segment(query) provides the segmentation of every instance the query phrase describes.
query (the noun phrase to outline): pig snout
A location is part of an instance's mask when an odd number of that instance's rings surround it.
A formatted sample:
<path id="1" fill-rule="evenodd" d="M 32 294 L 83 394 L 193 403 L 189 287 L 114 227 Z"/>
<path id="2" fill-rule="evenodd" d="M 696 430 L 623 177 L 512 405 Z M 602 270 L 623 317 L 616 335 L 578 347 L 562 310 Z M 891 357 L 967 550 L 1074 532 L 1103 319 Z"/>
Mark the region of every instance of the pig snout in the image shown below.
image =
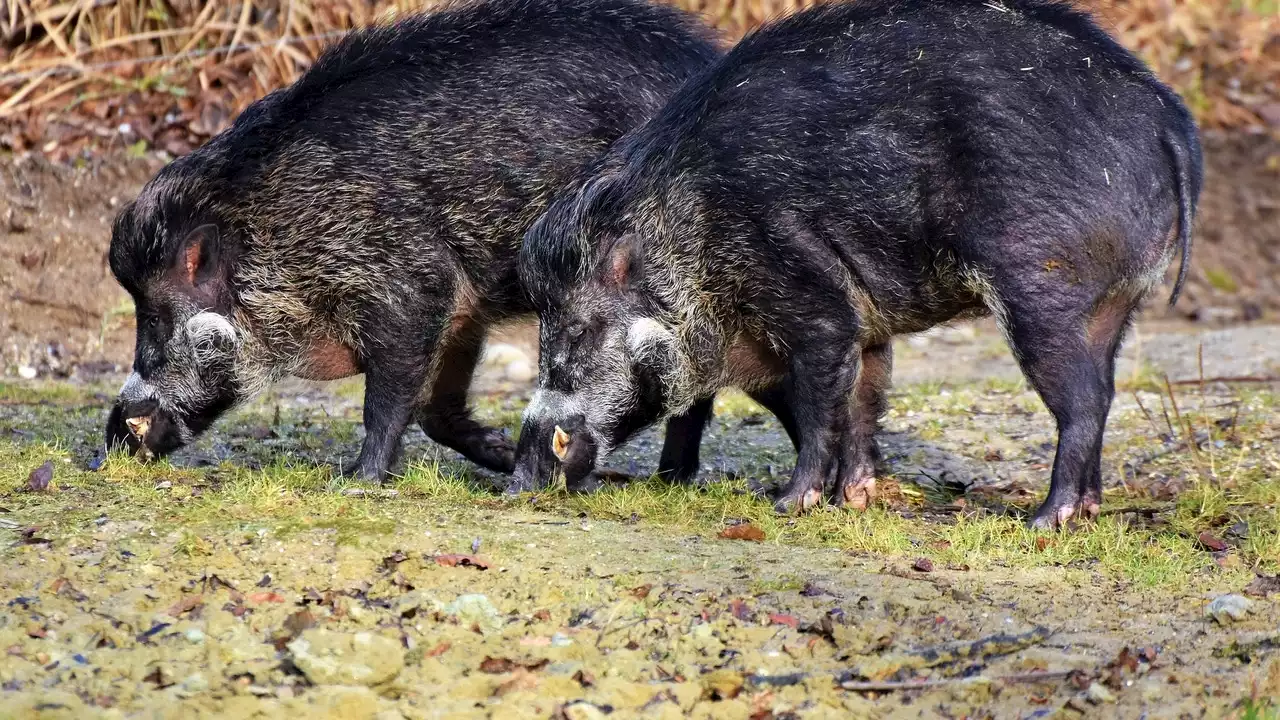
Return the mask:
<path id="1" fill-rule="evenodd" d="M 182 442 L 175 422 L 160 406 L 159 402 L 145 382 L 136 376 L 132 376 L 111 408 L 106 425 L 105 436 L 106 445 L 109 450 L 123 448 L 133 455 L 149 460 L 166 454 L 181 446 Z"/>
<path id="2" fill-rule="evenodd" d="M 507 492 L 516 493 L 543 488 L 553 482 L 558 469 L 564 472 L 567 489 L 574 490 L 583 487 L 584 482 L 595 468 L 597 445 L 587 430 L 584 416 L 575 416 L 566 420 L 556 421 L 549 419 L 526 418 L 517 450 L 517 459 L 513 480 Z"/>

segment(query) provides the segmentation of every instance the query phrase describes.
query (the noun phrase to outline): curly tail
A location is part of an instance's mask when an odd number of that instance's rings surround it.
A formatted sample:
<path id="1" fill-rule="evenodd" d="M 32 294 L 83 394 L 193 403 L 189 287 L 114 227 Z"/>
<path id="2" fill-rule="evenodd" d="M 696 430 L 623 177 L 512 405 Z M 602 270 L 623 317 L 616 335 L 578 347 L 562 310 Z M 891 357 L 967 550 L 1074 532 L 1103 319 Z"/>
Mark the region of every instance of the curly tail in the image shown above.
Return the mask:
<path id="1" fill-rule="evenodd" d="M 1170 154 L 1173 162 L 1179 206 L 1178 231 L 1178 239 L 1181 255 L 1179 270 L 1169 301 L 1170 306 L 1175 305 L 1183 286 L 1188 270 L 1192 241 L 1191 235 L 1197 194 L 1193 186 L 1190 163 L 1187 151 L 1179 140 L 1170 133 L 1166 133 L 1162 142 Z"/>

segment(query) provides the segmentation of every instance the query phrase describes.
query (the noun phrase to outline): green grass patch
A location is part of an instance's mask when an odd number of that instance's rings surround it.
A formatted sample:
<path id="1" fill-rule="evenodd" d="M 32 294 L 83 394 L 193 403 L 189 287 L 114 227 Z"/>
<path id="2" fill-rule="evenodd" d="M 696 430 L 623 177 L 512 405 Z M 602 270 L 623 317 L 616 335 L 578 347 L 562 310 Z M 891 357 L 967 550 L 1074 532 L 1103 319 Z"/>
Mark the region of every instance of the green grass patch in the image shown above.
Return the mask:
<path id="1" fill-rule="evenodd" d="M 899 478 L 901 493 L 863 513 L 825 507 L 798 517 L 778 516 L 769 501 L 750 492 L 746 480 L 723 476 L 701 488 L 644 479 L 585 495 L 567 493 L 562 487 L 514 498 L 495 493 L 489 480 L 465 463 L 411 455 L 414 461 L 382 491 L 341 479 L 318 458 L 355 450 L 354 422 L 319 415 L 317 409 L 278 411 L 268 403 L 220 424 L 217 442 L 231 442 L 233 460 L 209 467 L 182 468 L 163 461 L 145 465 L 123 455 L 113 455 L 99 473 L 83 471 L 83 448 L 98 437 L 102 408 L 69 409 L 62 405 L 84 399 L 86 391 L 75 387 L 1 384 L 0 394 L 33 404 L 0 415 L 0 428 L 22 426 L 34 441 L 0 433 L 0 504 L 14 521 L 55 537 L 94 531 L 97 519 L 144 522 L 155 533 L 174 534 L 177 551 L 196 558 L 209 550 L 204 538 L 214 531 L 283 536 L 317 530 L 334 532 L 342 544 L 359 545 L 366 540 L 483 512 L 542 512 L 564 517 L 639 523 L 660 532 L 715 536 L 730 523 L 748 521 L 762 530 L 767 544 L 836 548 L 857 555 L 905 561 L 928 556 L 937 567 L 1094 573 L 1146 587 L 1185 588 L 1246 582 L 1254 571 L 1275 573 L 1280 567 L 1280 486 L 1273 479 L 1280 466 L 1272 421 L 1277 400 L 1268 390 L 1241 391 L 1232 403 L 1180 397 L 1183 421 L 1175 430 L 1197 432 L 1197 449 L 1168 453 L 1145 464 L 1144 471 L 1186 481 L 1173 502 L 1153 502 L 1138 491 L 1109 491 L 1106 507 L 1157 504 L 1160 522 L 1135 521 L 1133 515 L 1108 515 L 1073 532 L 1039 533 L 1028 530 L 1019 518 L 983 511 L 939 514 L 928 511 L 951 500 Z M 900 399 L 924 415 L 910 422 L 918 439 L 945 438 L 953 424 L 971 422 L 966 409 L 981 406 L 987 414 L 1039 401 L 1021 384 L 990 384 L 958 387 L 929 384 L 905 388 Z M 742 419 L 767 413 L 742 393 L 727 393 L 717 400 L 717 420 L 725 432 L 734 432 Z M 514 427 L 523 403 L 507 396 L 481 399 L 478 414 L 487 421 Z M 54 459 L 56 493 L 22 492 L 28 473 L 47 459 Z M 1201 532 L 1230 537 L 1235 561 L 1221 565 L 1196 539 Z M 1128 455 L 1142 451 L 1145 429 L 1108 451 Z M 244 433 L 268 424 L 277 436 L 261 442 Z M 773 457 L 774 446 L 754 448 L 748 465 Z M 1124 410 L 1120 423 L 1147 423 L 1136 410 Z M 256 469 L 244 466 L 257 457 L 264 465 Z"/>

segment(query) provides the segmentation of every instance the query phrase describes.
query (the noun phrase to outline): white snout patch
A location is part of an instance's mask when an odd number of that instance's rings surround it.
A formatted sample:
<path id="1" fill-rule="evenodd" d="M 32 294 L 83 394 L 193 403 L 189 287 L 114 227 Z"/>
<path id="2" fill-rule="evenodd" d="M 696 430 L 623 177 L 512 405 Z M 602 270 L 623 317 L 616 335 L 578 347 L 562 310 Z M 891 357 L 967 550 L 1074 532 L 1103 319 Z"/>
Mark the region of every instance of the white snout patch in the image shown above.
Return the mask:
<path id="1" fill-rule="evenodd" d="M 644 357 L 650 355 L 655 349 L 674 343 L 674 335 L 656 320 L 649 318 L 640 318 L 632 323 L 628 330 L 627 337 L 627 345 L 630 353 L 636 357 Z"/>
<path id="2" fill-rule="evenodd" d="M 191 317 L 186 324 L 186 330 L 193 343 L 198 344 L 203 341 L 220 340 L 234 342 L 237 338 L 237 332 L 235 327 L 225 316 L 209 311 L 202 311 Z"/>
<path id="3" fill-rule="evenodd" d="M 522 416 L 523 420 L 537 420 L 548 418 L 559 420 L 579 413 L 577 404 L 572 397 L 564 393 L 552 390 L 538 389 L 533 395 Z"/>

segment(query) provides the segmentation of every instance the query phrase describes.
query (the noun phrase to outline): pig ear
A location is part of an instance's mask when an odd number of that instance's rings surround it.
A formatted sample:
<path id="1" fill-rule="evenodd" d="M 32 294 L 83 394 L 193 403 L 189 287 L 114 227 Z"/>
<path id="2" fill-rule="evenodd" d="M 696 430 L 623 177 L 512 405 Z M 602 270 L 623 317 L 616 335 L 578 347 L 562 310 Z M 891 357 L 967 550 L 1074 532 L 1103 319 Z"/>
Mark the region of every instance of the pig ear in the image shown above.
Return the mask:
<path id="1" fill-rule="evenodd" d="M 639 253 L 640 247 L 639 237 L 632 233 L 628 233 L 619 238 L 610 250 L 607 263 L 605 267 L 606 279 L 614 286 L 620 288 L 627 288 L 636 283 L 639 279 L 642 266 Z"/>
<path id="2" fill-rule="evenodd" d="M 215 224 L 205 224 L 194 229 L 186 236 L 176 259 L 180 275 L 190 286 L 200 286 L 223 275 L 221 265 L 222 258 L 220 232 Z"/>

